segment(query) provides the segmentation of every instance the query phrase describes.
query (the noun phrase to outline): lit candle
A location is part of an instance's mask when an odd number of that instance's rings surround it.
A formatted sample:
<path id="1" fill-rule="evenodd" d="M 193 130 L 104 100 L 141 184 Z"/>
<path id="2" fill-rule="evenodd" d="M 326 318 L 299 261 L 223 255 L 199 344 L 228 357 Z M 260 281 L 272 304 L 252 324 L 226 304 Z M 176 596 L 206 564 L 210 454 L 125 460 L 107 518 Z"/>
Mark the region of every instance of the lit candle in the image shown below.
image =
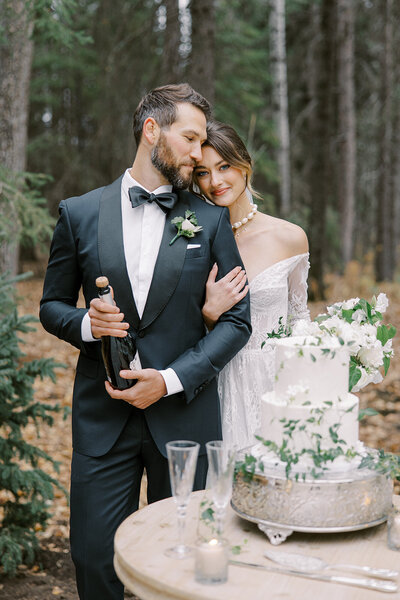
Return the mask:
<path id="1" fill-rule="evenodd" d="M 388 518 L 387 526 L 388 542 L 388 547 L 393 550 L 400 550 L 400 508 L 392 507 L 389 513 Z"/>
<path id="2" fill-rule="evenodd" d="M 213 584 L 227 582 L 228 556 L 226 545 L 218 539 L 212 539 L 207 542 L 201 542 L 196 546 L 195 565 L 195 577 L 197 582 Z"/>

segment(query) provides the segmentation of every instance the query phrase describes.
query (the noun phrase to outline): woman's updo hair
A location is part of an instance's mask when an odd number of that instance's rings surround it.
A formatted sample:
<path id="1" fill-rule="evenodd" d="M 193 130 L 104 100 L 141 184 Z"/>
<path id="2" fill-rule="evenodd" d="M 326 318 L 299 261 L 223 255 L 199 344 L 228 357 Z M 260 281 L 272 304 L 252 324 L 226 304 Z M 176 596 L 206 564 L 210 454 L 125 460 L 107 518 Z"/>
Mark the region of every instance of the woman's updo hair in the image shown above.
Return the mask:
<path id="1" fill-rule="evenodd" d="M 212 147 L 224 160 L 232 166 L 243 170 L 246 175 L 246 185 L 252 195 L 259 196 L 253 189 L 251 185 L 251 179 L 253 171 L 251 157 L 244 143 L 233 127 L 227 124 L 214 120 L 208 122 L 207 127 L 207 138 L 203 145 Z M 196 176 L 194 172 L 194 179 L 196 184 Z"/>

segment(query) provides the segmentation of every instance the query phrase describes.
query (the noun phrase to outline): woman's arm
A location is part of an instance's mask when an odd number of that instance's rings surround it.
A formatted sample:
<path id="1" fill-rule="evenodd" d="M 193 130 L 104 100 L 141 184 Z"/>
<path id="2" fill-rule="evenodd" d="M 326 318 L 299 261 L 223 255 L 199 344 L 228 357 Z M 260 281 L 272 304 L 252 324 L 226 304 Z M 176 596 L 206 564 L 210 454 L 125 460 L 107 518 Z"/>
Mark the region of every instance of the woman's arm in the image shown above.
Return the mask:
<path id="1" fill-rule="evenodd" d="M 202 311 L 203 318 L 206 325 L 209 330 L 213 329 L 220 316 L 225 312 L 233 307 L 238 302 L 245 297 L 248 292 L 248 286 L 245 271 L 239 266 L 234 268 L 221 279 L 216 280 L 219 266 L 215 263 L 210 272 L 206 285 L 206 296 L 204 305 Z"/>

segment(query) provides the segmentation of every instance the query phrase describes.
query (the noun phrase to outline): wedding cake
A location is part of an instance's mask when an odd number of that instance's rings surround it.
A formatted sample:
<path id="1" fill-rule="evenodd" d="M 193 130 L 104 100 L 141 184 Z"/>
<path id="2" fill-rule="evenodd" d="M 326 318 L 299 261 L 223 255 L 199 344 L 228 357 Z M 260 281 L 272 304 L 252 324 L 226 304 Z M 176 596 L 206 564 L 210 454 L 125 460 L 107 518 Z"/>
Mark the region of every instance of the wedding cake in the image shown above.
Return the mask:
<path id="1" fill-rule="evenodd" d="M 294 336 L 275 340 L 276 372 L 274 390 L 262 395 L 260 442 L 241 451 L 232 492 L 232 507 L 239 516 L 257 523 L 260 529 L 265 532 L 273 545 L 282 542 L 293 530 L 306 532 L 321 531 L 327 532 L 348 531 L 375 525 L 385 520 L 392 501 L 392 482 L 389 476 L 364 467 L 362 463 L 373 450 L 366 448 L 358 439 L 358 398 L 349 392 L 349 354 L 347 345 L 336 337 L 317 338 L 310 336 Z"/>
<path id="2" fill-rule="evenodd" d="M 344 453 L 350 455 L 352 450 L 358 445 L 358 399 L 355 395 L 348 393 L 349 367 L 349 355 L 347 350 L 335 337 L 323 342 L 311 337 L 289 337 L 277 340 L 275 350 L 275 389 L 263 395 L 261 403 L 261 426 L 260 435 L 264 440 L 268 440 L 279 449 L 284 444 L 286 449 L 295 454 L 307 457 L 306 451 L 324 451 L 340 446 Z"/>

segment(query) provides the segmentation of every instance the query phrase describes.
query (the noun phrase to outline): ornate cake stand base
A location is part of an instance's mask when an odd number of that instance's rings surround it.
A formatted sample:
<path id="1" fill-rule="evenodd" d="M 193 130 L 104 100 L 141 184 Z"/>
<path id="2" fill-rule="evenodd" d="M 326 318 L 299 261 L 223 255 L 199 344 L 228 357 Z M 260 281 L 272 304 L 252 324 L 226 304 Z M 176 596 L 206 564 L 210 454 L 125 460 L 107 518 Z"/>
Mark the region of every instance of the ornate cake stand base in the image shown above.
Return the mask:
<path id="1" fill-rule="evenodd" d="M 371 470 L 355 468 L 341 473 L 325 473 L 317 479 L 311 477 L 287 479 L 281 468 L 272 467 L 261 474 L 257 474 L 248 479 L 239 474 L 234 481 L 231 505 L 234 511 L 242 518 L 257 523 L 260 530 L 266 534 L 272 544 L 277 545 L 285 541 L 294 531 L 316 533 L 332 533 L 359 530 L 375 526 L 385 521 L 392 503 L 393 484 L 391 478 Z"/>
<path id="2" fill-rule="evenodd" d="M 261 523 L 258 523 L 258 527 L 269 539 L 270 543 L 274 545 L 278 545 L 286 540 L 286 538 L 294 532 L 291 529 L 281 530 L 274 528 L 269 525 Z"/>

